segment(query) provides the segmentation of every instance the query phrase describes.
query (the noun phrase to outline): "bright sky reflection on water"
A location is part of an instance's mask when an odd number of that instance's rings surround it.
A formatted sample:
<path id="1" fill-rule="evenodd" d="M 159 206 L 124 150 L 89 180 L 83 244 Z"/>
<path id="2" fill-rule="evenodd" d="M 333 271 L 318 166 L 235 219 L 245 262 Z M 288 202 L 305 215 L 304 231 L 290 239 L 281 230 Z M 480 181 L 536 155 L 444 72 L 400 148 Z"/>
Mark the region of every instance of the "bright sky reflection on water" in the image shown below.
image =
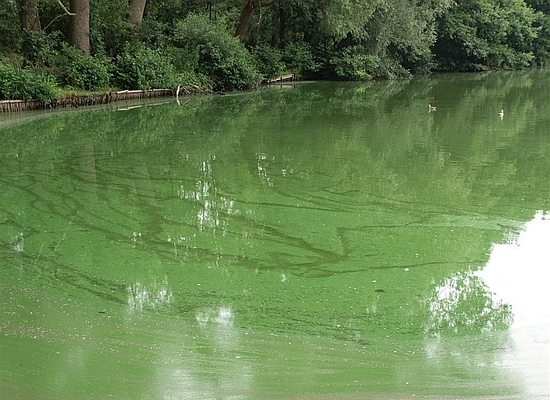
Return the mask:
<path id="1" fill-rule="evenodd" d="M 513 365 L 522 375 L 517 381 L 523 381 L 525 393 L 532 395 L 532 398 L 539 398 L 544 392 L 548 397 L 549 389 L 549 342 L 550 310 L 548 306 L 550 298 L 549 282 L 550 264 L 550 214 L 538 212 L 532 220 L 526 224 L 524 230 L 508 244 L 498 244 L 493 247 L 491 255 L 486 267 L 476 274 L 489 286 L 496 299 L 511 305 L 514 319 L 509 331 L 514 344 L 507 351 L 504 357 L 504 365 Z"/>

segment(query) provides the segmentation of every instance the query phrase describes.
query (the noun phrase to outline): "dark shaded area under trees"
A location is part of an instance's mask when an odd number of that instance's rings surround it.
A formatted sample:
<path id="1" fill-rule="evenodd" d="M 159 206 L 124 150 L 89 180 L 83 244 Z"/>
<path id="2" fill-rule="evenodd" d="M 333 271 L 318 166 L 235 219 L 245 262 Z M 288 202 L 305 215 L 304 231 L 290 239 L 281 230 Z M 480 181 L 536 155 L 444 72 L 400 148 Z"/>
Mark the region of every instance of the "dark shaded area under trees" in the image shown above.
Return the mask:
<path id="1" fill-rule="evenodd" d="M 439 71 L 475 71 L 523 68 L 550 63 L 550 6 L 548 0 L 352 0 L 344 2 L 337 0 L 189 0 L 5 0 L 0 5 L 0 99 L 34 99 L 49 104 L 59 95 L 59 88 L 78 91 L 97 91 L 115 88 L 134 89 L 187 87 L 219 91 L 247 89 L 270 78 L 289 73 L 301 79 L 331 79 L 350 80 L 389 79 Z"/>

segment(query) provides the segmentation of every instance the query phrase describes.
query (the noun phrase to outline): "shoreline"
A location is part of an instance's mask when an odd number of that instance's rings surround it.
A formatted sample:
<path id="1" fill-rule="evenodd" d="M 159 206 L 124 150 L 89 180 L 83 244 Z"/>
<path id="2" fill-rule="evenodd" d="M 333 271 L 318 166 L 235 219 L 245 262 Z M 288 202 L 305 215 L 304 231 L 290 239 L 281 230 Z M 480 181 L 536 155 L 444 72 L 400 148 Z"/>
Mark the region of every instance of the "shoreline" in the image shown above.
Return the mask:
<path id="1" fill-rule="evenodd" d="M 185 95 L 195 94 L 207 92 L 211 93 L 210 91 L 202 89 L 195 85 L 178 85 L 177 89 L 157 89 L 135 90 L 124 90 L 109 92 L 92 94 L 74 95 L 64 98 L 59 98 L 49 105 L 37 100 L 0 100 L 0 114 L 34 110 L 44 110 L 68 107 L 78 108 L 82 106 L 90 106 L 106 104 L 120 101 L 145 99 L 149 98 L 175 96 L 177 100 L 180 94 Z M 294 82 L 295 79 L 294 74 L 287 74 L 267 81 L 265 85 L 272 86 L 270 85 L 280 86 Z"/>
<path id="2" fill-rule="evenodd" d="M 60 98 L 49 104 L 34 100 L 0 100 L 0 114 L 5 113 L 10 113 L 33 110 L 43 110 L 70 107 L 77 108 L 83 106 L 89 106 L 105 104 L 128 100 L 143 99 L 159 97 L 175 96 L 175 90 L 171 89 L 150 89 L 146 90 L 124 90 L 113 92 L 109 92 L 98 94 L 76 95 L 65 98 Z"/>

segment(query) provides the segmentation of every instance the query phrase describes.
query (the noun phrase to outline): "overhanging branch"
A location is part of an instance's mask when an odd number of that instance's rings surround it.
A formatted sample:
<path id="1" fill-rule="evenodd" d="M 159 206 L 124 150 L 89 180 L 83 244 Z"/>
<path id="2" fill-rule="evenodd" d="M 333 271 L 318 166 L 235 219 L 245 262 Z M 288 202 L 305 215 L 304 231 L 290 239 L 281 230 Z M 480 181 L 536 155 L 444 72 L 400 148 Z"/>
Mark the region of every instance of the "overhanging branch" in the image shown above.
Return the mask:
<path id="1" fill-rule="evenodd" d="M 64 5 L 61 1 L 62 0 L 57 0 L 59 4 L 63 9 L 67 15 L 72 16 L 76 15 L 75 13 L 71 13 Z"/>
<path id="2" fill-rule="evenodd" d="M 59 18 L 65 15 L 73 16 L 77 14 L 75 13 L 71 13 L 64 5 L 61 1 L 62 0 L 57 0 L 59 4 L 63 9 L 65 12 L 66 13 L 57 16 L 48 24 L 43 28 L 43 31 L 47 31 L 45 30 L 51 25 Z"/>

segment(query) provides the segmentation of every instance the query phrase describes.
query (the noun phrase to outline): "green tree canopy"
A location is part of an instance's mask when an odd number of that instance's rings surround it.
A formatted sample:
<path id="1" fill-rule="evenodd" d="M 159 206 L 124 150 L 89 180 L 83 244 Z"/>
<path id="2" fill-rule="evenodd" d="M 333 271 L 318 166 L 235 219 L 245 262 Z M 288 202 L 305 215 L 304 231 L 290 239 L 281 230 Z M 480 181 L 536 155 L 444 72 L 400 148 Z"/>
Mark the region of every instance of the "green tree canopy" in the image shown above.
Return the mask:
<path id="1" fill-rule="evenodd" d="M 182 2 L 175 0 L 7 0 L 0 4 L 0 61 L 14 67 L 41 68 L 61 84 L 83 89 L 124 82 L 141 82 L 140 86 L 150 86 L 141 77 L 155 75 L 159 68 L 173 76 L 163 76 L 162 82 L 185 83 L 223 90 L 249 88 L 264 80 L 289 72 L 300 78 L 356 80 L 399 77 L 436 71 L 472 71 L 522 68 L 550 63 L 550 6 L 547 0 L 220 0 L 195 0 Z M 139 48 L 143 54 L 163 54 L 156 64 L 141 63 L 127 52 L 128 48 Z M 68 44 L 97 59 L 72 61 L 76 56 L 68 48 Z M 122 59 L 133 60 L 134 65 L 121 63 Z M 127 78 L 120 80 L 122 64 Z M 19 34 L 12 26 L 19 26 Z M 89 66 L 102 65 L 100 69 Z"/>
<path id="2" fill-rule="evenodd" d="M 532 64 L 535 58 L 533 48 L 539 30 L 534 25 L 537 13 L 522 0 L 464 0 L 456 3 L 438 18 L 438 37 L 434 47 L 434 51 L 438 62 L 438 69 L 454 71 L 470 71 L 492 69 L 508 69 L 523 68 Z"/>

